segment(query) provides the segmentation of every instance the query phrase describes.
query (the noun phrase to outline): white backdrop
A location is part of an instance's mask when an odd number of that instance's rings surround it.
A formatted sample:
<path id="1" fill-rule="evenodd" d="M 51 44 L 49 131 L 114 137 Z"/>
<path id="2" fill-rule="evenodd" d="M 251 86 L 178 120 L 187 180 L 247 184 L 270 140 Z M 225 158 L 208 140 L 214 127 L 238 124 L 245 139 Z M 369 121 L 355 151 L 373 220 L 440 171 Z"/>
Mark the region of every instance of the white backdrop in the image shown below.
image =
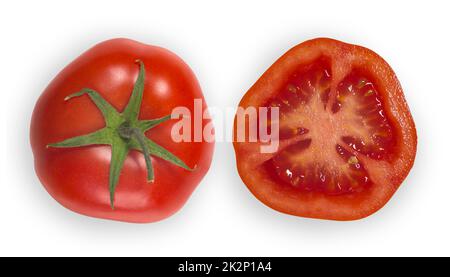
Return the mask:
<path id="1" fill-rule="evenodd" d="M 450 139 L 450 92 L 448 87 L 450 56 L 450 5 L 448 1 L 374 1 L 364 3 L 360 1 L 161 1 L 51 1 L 3 1 L 0 5 L 1 40 L 0 44 L 1 110 L 0 219 L 0 255 L 64 255 L 227 256 L 263 255 L 267 256 L 390 255 L 450 255 Z M 182 57 L 197 75 L 209 106 L 222 107 L 235 107 L 244 93 L 269 66 L 288 49 L 305 40 L 323 35 L 370 48 L 385 58 L 395 70 L 401 82 L 418 129 L 419 142 L 416 163 L 407 179 L 388 204 L 376 214 L 363 220 L 351 222 L 337 222 L 299 218 L 278 213 L 264 206 L 250 194 L 237 175 L 232 144 L 224 142 L 217 143 L 212 166 L 208 174 L 182 210 L 168 219 L 157 223 L 140 225 L 95 219 L 75 214 L 56 203 L 42 187 L 34 173 L 32 156 L 28 138 L 30 117 L 35 101 L 49 82 L 65 65 L 95 43 L 114 37 L 125 37 L 168 48 Z"/>

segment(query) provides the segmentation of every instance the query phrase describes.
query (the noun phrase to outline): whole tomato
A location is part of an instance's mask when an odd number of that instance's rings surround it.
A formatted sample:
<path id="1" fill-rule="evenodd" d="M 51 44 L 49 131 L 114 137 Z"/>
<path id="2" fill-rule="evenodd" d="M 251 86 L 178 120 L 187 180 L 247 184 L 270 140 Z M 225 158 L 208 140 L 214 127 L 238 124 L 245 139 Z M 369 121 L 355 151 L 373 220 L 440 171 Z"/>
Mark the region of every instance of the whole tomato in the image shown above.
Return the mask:
<path id="1" fill-rule="evenodd" d="M 169 116 L 175 107 L 184 107 L 194 114 L 194 99 L 201 100 L 202 112 L 207 109 L 199 84 L 193 72 L 180 58 L 168 50 L 126 39 L 113 39 L 101 43 L 91 48 L 63 69 L 48 86 L 40 97 L 33 112 L 30 135 L 37 175 L 48 192 L 62 205 L 76 212 L 89 216 L 131 222 L 154 222 L 170 216 L 182 207 L 208 170 L 212 159 L 214 143 L 203 140 L 199 142 L 186 141 L 176 142 L 171 138 L 171 130 L 176 121 Z M 203 119 L 197 128 L 202 128 L 211 123 L 209 119 Z"/>

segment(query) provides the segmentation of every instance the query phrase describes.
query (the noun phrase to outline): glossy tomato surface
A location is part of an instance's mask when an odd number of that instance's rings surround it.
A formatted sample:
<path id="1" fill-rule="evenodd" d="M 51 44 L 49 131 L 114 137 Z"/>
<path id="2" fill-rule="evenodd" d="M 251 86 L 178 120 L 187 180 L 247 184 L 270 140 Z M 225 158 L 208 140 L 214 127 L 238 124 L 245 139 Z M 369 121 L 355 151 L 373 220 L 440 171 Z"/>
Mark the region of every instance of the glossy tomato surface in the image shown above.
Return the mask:
<path id="1" fill-rule="evenodd" d="M 248 91 L 238 105 L 243 108 L 277 107 L 279 111 L 279 147 L 274 153 L 261 153 L 260 147 L 264 142 L 234 141 L 238 171 L 245 184 L 258 199 L 273 209 L 297 216 L 337 220 L 351 220 L 363 218 L 380 209 L 391 197 L 409 173 L 415 159 L 417 139 L 415 126 L 399 82 L 390 66 L 377 54 L 366 48 L 326 38 L 320 38 L 303 42 L 290 50 L 274 63 Z"/>
<path id="2" fill-rule="evenodd" d="M 48 192 L 62 205 L 76 212 L 95 217 L 133 222 L 151 222 L 163 219 L 171 215 L 182 207 L 208 170 L 211 162 L 214 144 L 206 142 L 174 142 L 171 138 L 171 128 L 178 120 L 169 120 L 146 132 L 146 136 L 178 157 L 194 170 L 189 171 L 152 155 L 154 182 L 148 183 L 146 179 L 147 173 L 143 153 L 136 151 L 131 151 L 126 158 L 115 193 L 114 210 L 110 205 L 108 184 L 111 156 L 111 146 L 101 145 L 71 148 L 46 148 L 48 144 L 95 131 L 105 126 L 105 122 L 100 111 L 86 95 L 68 101 L 64 101 L 67 96 L 84 88 L 89 88 L 95 90 L 118 111 L 122 111 L 130 98 L 139 70 L 135 60 L 143 61 L 146 70 L 143 97 L 139 119 L 153 119 L 170 115 L 173 108 L 181 106 L 188 108 L 194 114 L 194 98 L 203 100 L 203 110 L 207 109 L 198 81 L 189 67 L 177 56 L 168 50 L 126 39 L 113 39 L 99 44 L 88 50 L 62 70 L 47 87 L 38 100 L 33 113 L 31 125 L 31 141 L 37 175 Z M 202 120 L 203 128 L 210 120 Z"/>

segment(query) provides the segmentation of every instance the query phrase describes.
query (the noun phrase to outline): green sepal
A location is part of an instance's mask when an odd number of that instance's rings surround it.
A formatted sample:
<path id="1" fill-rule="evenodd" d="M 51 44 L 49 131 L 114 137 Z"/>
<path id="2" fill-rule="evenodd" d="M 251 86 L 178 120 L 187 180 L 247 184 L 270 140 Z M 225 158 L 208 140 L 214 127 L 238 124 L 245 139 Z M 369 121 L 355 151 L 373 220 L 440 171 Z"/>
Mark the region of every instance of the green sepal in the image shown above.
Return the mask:
<path id="1" fill-rule="evenodd" d="M 46 147 L 64 148 L 73 147 L 77 147 L 93 145 L 112 145 L 111 136 L 111 130 L 108 128 L 104 128 L 89 134 L 71 138 L 65 140 L 57 143 L 51 143 Z"/>
<path id="2" fill-rule="evenodd" d="M 124 120 L 121 116 L 119 112 L 102 97 L 99 93 L 91 89 L 85 88 L 80 91 L 70 95 L 63 100 L 67 101 L 73 98 L 83 96 L 81 95 L 87 94 L 101 112 L 105 120 L 107 126 L 116 127 L 121 124 Z"/>
<path id="3" fill-rule="evenodd" d="M 144 132 L 149 130 L 154 127 L 166 121 L 171 119 L 171 115 L 169 115 L 156 119 L 150 120 L 146 120 L 138 121 L 136 125 L 140 129 Z"/>
<path id="4" fill-rule="evenodd" d="M 189 171 L 192 171 L 196 168 L 191 168 L 184 163 L 183 161 L 166 149 L 151 140 L 147 138 L 146 139 L 145 141 L 150 153 L 150 154 L 156 156 L 173 164 L 183 168 Z M 141 146 L 134 141 L 132 141 L 131 144 L 132 149 L 137 150 L 143 152 L 143 150 Z"/>
<path id="5" fill-rule="evenodd" d="M 136 60 L 137 63 L 139 63 L 140 70 L 136 81 L 134 85 L 132 93 L 128 103 L 124 110 L 122 114 L 124 118 L 131 122 L 137 121 L 139 116 L 140 108 L 142 102 L 144 86 L 145 71 L 145 67 L 143 62 L 139 60 Z"/>

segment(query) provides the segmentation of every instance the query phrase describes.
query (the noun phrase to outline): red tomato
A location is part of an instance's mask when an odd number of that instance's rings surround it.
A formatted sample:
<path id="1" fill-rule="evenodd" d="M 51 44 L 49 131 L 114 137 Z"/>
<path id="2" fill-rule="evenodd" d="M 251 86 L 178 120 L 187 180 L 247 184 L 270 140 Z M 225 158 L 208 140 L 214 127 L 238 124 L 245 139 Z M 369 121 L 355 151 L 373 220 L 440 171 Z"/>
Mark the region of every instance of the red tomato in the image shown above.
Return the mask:
<path id="1" fill-rule="evenodd" d="M 31 125 L 31 141 L 37 175 L 49 193 L 62 205 L 76 212 L 95 217 L 132 222 L 154 222 L 168 217 L 181 208 L 208 170 L 210 165 L 214 144 L 206 142 L 174 142 L 171 138 L 171 128 L 177 121 L 164 116 L 170 115 L 173 108 L 180 106 L 188 108 L 194 114 L 194 99 L 203 99 L 203 110 L 207 109 L 199 84 L 190 68 L 177 56 L 168 50 L 126 39 L 113 39 L 96 45 L 83 54 L 61 71 L 45 90 L 39 99 L 33 113 Z M 143 154 L 137 150 L 143 151 L 140 142 L 148 146 L 148 168 Z M 89 137 L 86 144 L 85 137 L 102 129 L 103 135 Z M 141 123 L 155 125 L 152 129 L 139 127 Z M 99 105 L 93 99 L 102 100 L 104 105 Z M 117 129 L 128 126 L 123 134 Z M 131 101 L 130 113 L 125 111 Z M 111 104 L 108 111 L 100 110 Z M 202 127 L 211 122 L 205 119 Z M 146 134 L 139 137 L 140 130 Z M 69 97 L 81 96 L 66 101 Z"/>
<path id="2" fill-rule="evenodd" d="M 273 64 L 249 90 L 239 104 L 242 108 L 255 107 L 279 107 L 279 146 L 277 152 L 262 154 L 260 150 L 261 141 L 251 142 L 234 142 L 238 171 L 243 181 L 257 198 L 270 207 L 281 212 L 298 216 L 337 220 L 351 220 L 363 218 L 377 211 L 389 200 L 408 174 L 415 159 L 417 139 L 415 126 L 400 85 L 392 69 L 380 56 L 368 49 L 326 38 L 320 38 L 304 42 L 291 49 Z"/>

